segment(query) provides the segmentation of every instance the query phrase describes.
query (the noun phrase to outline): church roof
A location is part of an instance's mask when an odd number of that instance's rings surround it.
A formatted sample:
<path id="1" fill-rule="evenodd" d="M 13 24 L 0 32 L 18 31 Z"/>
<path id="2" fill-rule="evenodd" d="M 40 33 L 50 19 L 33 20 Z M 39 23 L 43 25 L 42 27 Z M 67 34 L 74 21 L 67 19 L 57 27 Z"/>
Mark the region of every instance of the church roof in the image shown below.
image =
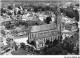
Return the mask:
<path id="1" fill-rule="evenodd" d="M 35 32 L 47 30 L 54 29 L 56 28 L 56 26 L 53 22 L 53 24 L 47 24 L 36 26 L 32 26 L 31 32 Z"/>

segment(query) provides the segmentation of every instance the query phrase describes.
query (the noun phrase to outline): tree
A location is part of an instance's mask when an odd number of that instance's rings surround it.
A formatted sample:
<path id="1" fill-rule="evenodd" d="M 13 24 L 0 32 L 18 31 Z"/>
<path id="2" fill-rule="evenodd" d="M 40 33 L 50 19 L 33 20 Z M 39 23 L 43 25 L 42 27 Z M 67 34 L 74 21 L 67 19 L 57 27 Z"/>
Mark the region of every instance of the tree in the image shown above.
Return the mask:
<path id="1" fill-rule="evenodd" d="M 14 9 L 13 8 L 13 6 L 9 5 L 7 8 L 10 10 Z"/>
<path id="2" fill-rule="evenodd" d="M 16 51 L 18 49 L 18 45 L 17 47 L 16 42 L 13 43 L 13 47 Z"/>
<path id="3" fill-rule="evenodd" d="M 21 48 L 24 50 L 26 49 L 26 47 L 25 43 L 20 43 L 20 47 L 21 45 L 20 49 Z"/>
<path id="4" fill-rule="evenodd" d="M 45 44 L 48 45 L 50 42 L 48 39 Z"/>
<path id="5" fill-rule="evenodd" d="M 51 17 L 47 17 L 44 21 L 45 23 L 49 24 L 50 22 L 51 20 L 52 22 Z"/>
<path id="6" fill-rule="evenodd" d="M 70 53 L 74 52 L 73 51 L 74 45 L 71 41 L 67 40 L 70 38 L 66 38 L 68 39 L 64 40 L 63 44 L 63 48 L 69 52 Z"/>
<path id="7" fill-rule="evenodd" d="M 33 41 L 32 40 L 30 44 L 34 46 L 35 46 L 36 43 Z"/>
<path id="8" fill-rule="evenodd" d="M 76 21 L 79 21 L 79 14 L 78 10 L 74 10 L 75 16 Z"/>

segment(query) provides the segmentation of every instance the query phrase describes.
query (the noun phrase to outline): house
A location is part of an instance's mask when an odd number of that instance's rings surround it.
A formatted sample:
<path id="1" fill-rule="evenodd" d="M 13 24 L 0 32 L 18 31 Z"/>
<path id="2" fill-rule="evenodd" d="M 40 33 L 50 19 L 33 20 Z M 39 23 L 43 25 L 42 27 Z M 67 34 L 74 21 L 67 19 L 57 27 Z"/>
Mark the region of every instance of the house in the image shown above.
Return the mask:
<path id="1" fill-rule="evenodd" d="M 74 23 L 75 22 L 75 18 L 70 18 L 66 16 L 63 16 L 62 14 L 62 20 L 61 21 L 65 23 Z"/>
<path id="2" fill-rule="evenodd" d="M 65 29 L 73 32 L 76 32 L 78 29 L 78 23 L 74 22 L 75 23 L 65 23 L 67 24 L 63 23 L 62 26 L 63 30 L 62 28 L 63 31 Z"/>
<path id="3" fill-rule="evenodd" d="M 55 22 L 54 24 L 47 24 L 36 26 L 32 26 L 31 32 L 28 34 L 28 42 L 31 43 L 32 41 L 36 43 L 35 44 L 36 49 L 39 49 L 45 46 L 46 41 L 49 40 L 51 42 L 55 41 L 54 40 L 54 39 L 58 39 L 59 35 L 57 29 Z"/>
<path id="4" fill-rule="evenodd" d="M 70 38 L 74 33 L 71 32 L 71 31 L 64 29 L 62 32 L 62 41 L 65 40 L 65 37 L 69 37 Z"/>

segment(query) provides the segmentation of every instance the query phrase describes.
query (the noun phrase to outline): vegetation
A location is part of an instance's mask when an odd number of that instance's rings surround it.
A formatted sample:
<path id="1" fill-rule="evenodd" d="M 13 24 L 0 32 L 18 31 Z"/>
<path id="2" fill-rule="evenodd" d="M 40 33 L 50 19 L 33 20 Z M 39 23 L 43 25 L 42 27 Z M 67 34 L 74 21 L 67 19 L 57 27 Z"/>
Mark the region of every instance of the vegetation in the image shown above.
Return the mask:
<path id="1" fill-rule="evenodd" d="M 50 43 L 52 42 L 47 41 L 46 44 L 49 45 L 39 51 L 43 54 L 41 55 L 67 55 L 68 53 L 73 54 L 74 53 L 75 54 L 79 54 L 79 51 L 77 50 L 79 50 L 77 46 L 75 51 L 74 49 L 74 45 L 75 45 L 73 42 L 69 41 L 69 38 L 67 38 L 62 42 L 64 43 L 59 42 L 58 40 L 54 40 L 54 42 Z M 67 39 L 68 39 L 68 40 L 67 41 Z"/>
<path id="2" fill-rule="evenodd" d="M 20 49 L 21 48 L 24 50 L 26 49 L 26 47 L 25 43 L 20 43 L 20 47 L 21 45 Z"/>
<path id="3" fill-rule="evenodd" d="M 75 17 L 76 21 L 79 21 L 79 14 L 78 10 L 75 10 L 71 8 L 62 8 L 60 9 L 61 13 L 62 13 L 69 17 L 70 18 L 71 18 Z"/>
<path id="4" fill-rule="evenodd" d="M 45 24 L 43 22 L 39 20 L 35 21 L 29 21 L 31 20 L 28 21 L 16 20 L 12 21 L 7 21 L 2 23 L 6 28 L 7 29 L 14 29 L 15 26 L 18 27 L 21 25 L 26 27 L 30 26 L 39 25 Z"/>

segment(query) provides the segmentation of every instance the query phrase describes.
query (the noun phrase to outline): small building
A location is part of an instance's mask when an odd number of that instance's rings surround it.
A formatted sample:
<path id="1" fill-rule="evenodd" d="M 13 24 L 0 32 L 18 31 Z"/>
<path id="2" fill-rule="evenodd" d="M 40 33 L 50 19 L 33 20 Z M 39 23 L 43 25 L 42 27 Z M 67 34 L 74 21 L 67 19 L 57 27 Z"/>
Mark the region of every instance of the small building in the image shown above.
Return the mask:
<path id="1" fill-rule="evenodd" d="M 59 35 L 57 29 L 55 22 L 54 24 L 48 24 L 36 26 L 32 26 L 31 32 L 28 34 L 28 42 L 31 43 L 32 41 L 36 43 L 35 44 L 34 46 L 37 48 L 35 49 L 39 49 L 45 46 L 46 41 L 49 40 L 51 42 L 55 41 L 54 40 L 54 39 L 58 39 Z"/>

